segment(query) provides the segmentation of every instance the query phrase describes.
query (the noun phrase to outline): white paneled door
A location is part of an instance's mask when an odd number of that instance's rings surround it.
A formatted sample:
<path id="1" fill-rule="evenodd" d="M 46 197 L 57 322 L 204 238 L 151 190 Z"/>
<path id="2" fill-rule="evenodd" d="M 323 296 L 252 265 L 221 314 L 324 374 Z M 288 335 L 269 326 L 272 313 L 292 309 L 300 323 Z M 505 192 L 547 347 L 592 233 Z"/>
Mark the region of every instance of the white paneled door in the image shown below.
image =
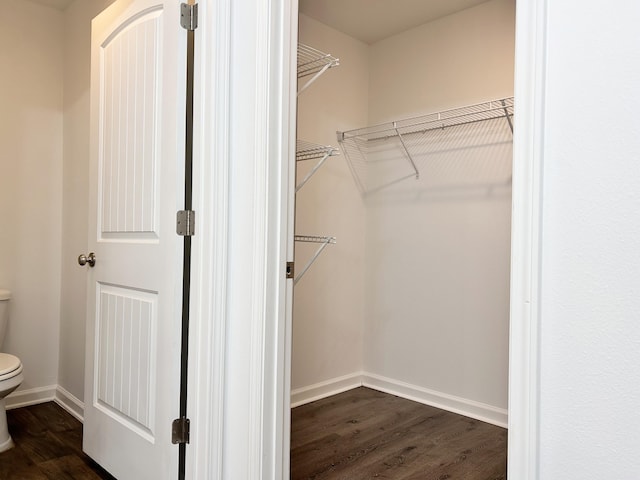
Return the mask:
<path id="1" fill-rule="evenodd" d="M 171 441 L 171 421 L 179 416 L 180 323 L 181 314 L 182 240 L 175 232 L 176 212 L 182 199 L 184 116 L 184 91 L 186 33 L 179 24 L 179 2 L 175 0 L 119 0 L 94 20 L 92 26 L 91 119 L 91 182 L 89 251 L 95 253 L 95 266 L 89 270 L 85 388 L 84 450 L 119 480 L 176 478 L 178 449 Z"/>

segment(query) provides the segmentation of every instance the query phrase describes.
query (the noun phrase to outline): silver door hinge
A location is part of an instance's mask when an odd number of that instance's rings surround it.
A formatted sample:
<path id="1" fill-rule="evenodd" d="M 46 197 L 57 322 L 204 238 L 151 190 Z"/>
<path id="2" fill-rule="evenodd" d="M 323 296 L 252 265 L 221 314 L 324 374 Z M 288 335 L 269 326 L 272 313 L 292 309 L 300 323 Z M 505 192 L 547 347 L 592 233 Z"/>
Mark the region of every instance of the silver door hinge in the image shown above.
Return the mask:
<path id="1" fill-rule="evenodd" d="M 286 278 L 289 279 L 293 279 L 295 273 L 294 262 L 287 262 L 286 267 Z"/>
<path id="2" fill-rule="evenodd" d="M 180 24 L 183 28 L 187 30 L 192 31 L 196 29 L 198 25 L 198 4 L 190 4 L 182 3 L 180 11 Z"/>
<path id="3" fill-rule="evenodd" d="M 187 417 L 183 417 L 173 420 L 172 425 L 172 444 L 188 444 L 190 439 L 190 421 Z"/>
<path id="4" fill-rule="evenodd" d="M 195 211 L 189 210 L 183 210 L 177 212 L 177 219 L 176 230 L 178 235 L 183 236 L 193 236 L 195 233 Z"/>

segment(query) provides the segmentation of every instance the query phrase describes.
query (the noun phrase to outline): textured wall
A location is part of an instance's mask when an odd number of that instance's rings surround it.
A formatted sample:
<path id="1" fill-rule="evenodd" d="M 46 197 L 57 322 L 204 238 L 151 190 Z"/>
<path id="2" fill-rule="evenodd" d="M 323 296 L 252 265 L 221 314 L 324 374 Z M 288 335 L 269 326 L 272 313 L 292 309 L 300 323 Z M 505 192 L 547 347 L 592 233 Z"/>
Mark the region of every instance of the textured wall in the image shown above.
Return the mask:
<path id="1" fill-rule="evenodd" d="M 640 368 L 640 296 L 637 289 L 640 284 L 640 116 L 640 45 L 636 28 L 640 20 L 640 4 L 632 1 L 617 1 L 608 8 L 587 8 L 584 2 L 573 0 L 564 2 L 549 2 L 543 187 L 540 418 L 541 478 L 588 480 L 604 478 L 635 479 L 640 471 L 640 460 L 635 449 L 640 442 Z"/>

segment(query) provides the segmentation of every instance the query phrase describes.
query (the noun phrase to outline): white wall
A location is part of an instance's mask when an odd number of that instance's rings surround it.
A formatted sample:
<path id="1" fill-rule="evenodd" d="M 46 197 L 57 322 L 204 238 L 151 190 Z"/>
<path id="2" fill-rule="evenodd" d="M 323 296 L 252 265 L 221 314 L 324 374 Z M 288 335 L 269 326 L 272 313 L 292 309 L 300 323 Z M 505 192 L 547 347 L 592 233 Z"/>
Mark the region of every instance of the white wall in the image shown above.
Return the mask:
<path id="1" fill-rule="evenodd" d="M 61 12 L 26 1 L 0 0 L 0 63 L 2 70 L 0 77 L 0 214 L 3 224 L 0 230 L 0 285 L 12 291 L 11 317 L 3 350 L 17 355 L 22 359 L 25 379 L 20 390 L 53 385 L 57 382 L 58 347 L 60 308 L 60 290 L 62 206 L 63 54 L 63 21 Z M 27 29 L 22 19 L 29 19 Z"/>
<path id="2" fill-rule="evenodd" d="M 364 206 L 351 177 L 347 164 L 342 156 L 330 158 L 315 175 L 298 193 L 296 199 L 296 234 L 336 236 L 338 243 L 326 248 L 295 288 L 293 325 L 292 386 L 293 390 L 362 370 L 362 326 L 364 311 Z M 314 143 L 337 146 L 335 131 L 354 128 L 366 123 L 368 108 L 368 52 L 367 45 L 301 14 L 300 19 L 300 42 L 339 57 L 341 65 L 328 71 L 300 95 L 298 107 L 298 138 Z M 296 268 L 301 269 L 318 246 L 296 243 Z M 302 180 L 315 161 L 298 162 L 298 179 Z"/>
<path id="3" fill-rule="evenodd" d="M 4 350 L 18 355 L 25 366 L 25 380 L 19 390 L 48 387 L 58 384 L 82 401 L 84 374 L 84 332 L 86 312 L 86 271 L 77 265 L 76 257 L 85 250 L 87 237 L 89 88 L 90 44 L 90 22 L 93 17 L 113 0 L 77 0 L 63 12 L 27 1 L 13 2 L 2 0 L 3 14 L 0 19 L 0 62 L 5 73 L 0 77 L 0 145 L 2 172 L 0 179 L 0 208 L 6 227 L 0 230 L 0 284 L 12 290 L 11 321 Z M 23 29 L 11 18 L 32 18 L 34 31 Z"/>
<path id="4" fill-rule="evenodd" d="M 486 136 L 476 124 L 469 130 L 448 129 L 444 155 L 416 157 L 421 180 L 409 179 L 368 197 L 367 234 L 367 324 L 365 330 L 365 370 L 394 380 L 503 409 L 507 409 L 511 191 L 508 184 L 512 154 L 508 124 L 504 121 L 496 126 L 503 131 L 499 136 Z M 514 0 L 494 0 L 410 30 L 372 45 L 370 58 L 369 123 L 373 124 L 513 95 L 515 4 Z"/>
<path id="5" fill-rule="evenodd" d="M 380 123 L 513 95 L 514 46 L 515 30 L 515 0 L 493 0 L 423 25 L 371 45 L 369 103 L 369 124 L 374 125 Z"/>
<path id="6" fill-rule="evenodd" d="M 603 478 L 636 479 L 640 470 L 640 458 L 635 450 L 640 441 L 640 368 L 640 296 L 637 289 L 640 284 L 640 123 L 640 46 L 636 28 L 640 21 L 640 3 L 633 1 L 617 1 L 601 9 L 591 2 L 569 0 L 564 2 L 549 2 L 544 149 L 542 230 L 540 420 L 540 479 L 555 478 L 589 480 Z"/>
<path id="7" fill-rule="evenodd" d="M 64 89 L 63 184 L 62 249 L 60 335 L 59 385 L 82 401 L 84 393 L 84 358 L 86 311 L 86 268 L 82 268 L 76 263 L 79 253 L 86 253 L 88 233 L 89 119 L 90 59 L 91 19 L 110 4 L 114 0 L 77 0 L 64 11 Z"/>

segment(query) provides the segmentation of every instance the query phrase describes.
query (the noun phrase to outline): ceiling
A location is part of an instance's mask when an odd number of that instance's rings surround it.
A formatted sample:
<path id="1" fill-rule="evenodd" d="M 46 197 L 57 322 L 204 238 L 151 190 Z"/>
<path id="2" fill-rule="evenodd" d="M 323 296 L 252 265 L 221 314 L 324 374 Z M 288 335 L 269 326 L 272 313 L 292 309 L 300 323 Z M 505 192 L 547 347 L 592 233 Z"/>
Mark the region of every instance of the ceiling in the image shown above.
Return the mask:
<path id="1" fill-rule="evenodd" d="M 75 0 L 31 0 L 36 3 L 47 6 L 55 8 L 61 10 L 63 10 L 71 4 Z"/>
<path id="2" fill-rule="evenodd" d="M 489 0 L 299 0 L 300 12 L 314 19 L 363 42 L 371 44 L 393 35 L 434 20 L 483 3 Z"/>
<path id="3" fill-rule="evenodd" d="M 300 0 L 299 4 L 300 12 L 352 37 L 371 44 L 393 35 L 434 20 L 483 3 L 489 0 Z M 39 4 L 63 10 L 69 6 L 75 0 L 31 0 Z"/>

